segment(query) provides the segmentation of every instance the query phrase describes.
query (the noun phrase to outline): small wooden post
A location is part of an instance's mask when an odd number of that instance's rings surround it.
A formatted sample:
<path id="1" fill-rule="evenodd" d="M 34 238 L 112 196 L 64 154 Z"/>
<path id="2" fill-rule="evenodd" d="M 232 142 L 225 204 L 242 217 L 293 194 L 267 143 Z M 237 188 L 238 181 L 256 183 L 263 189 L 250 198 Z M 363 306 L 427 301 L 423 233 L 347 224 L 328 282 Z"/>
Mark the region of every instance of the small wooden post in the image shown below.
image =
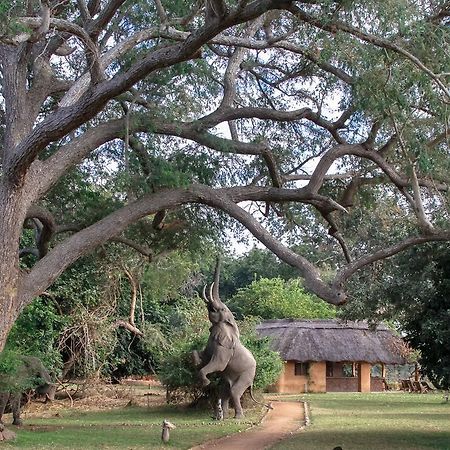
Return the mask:
<path id="1" fill-rule="evenodd" d="M 169 441 L 170 437 L 170 429 L 172 429 L 176 428 L 176 426 L 170 422 L 166 419 L 165 419 L 162 424 L 162 434 L 161 438 L 164 443 L 170 442 Z"/>

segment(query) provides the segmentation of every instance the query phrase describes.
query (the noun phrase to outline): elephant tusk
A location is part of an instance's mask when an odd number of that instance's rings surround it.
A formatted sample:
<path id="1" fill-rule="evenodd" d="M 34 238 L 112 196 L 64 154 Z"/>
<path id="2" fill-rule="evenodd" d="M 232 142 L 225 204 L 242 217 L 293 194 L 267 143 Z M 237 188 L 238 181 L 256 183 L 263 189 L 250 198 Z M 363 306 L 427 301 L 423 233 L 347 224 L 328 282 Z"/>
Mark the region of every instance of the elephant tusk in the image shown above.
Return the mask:
<path id="1" fill-rule="evenodd" d="M 209 304 L 209 301 L 206 295 L 206 284 L 203 289 L 202 296 L 203 299 L 206 304 Z"/>
<path id="2" fill-rule="evenodd" d="M 215 299 L 213 294 L 214 282 L 210 285 L 210 290 L 209 294 L 210 294 L 211 301 L 216 301 L 216 299 Z"/>

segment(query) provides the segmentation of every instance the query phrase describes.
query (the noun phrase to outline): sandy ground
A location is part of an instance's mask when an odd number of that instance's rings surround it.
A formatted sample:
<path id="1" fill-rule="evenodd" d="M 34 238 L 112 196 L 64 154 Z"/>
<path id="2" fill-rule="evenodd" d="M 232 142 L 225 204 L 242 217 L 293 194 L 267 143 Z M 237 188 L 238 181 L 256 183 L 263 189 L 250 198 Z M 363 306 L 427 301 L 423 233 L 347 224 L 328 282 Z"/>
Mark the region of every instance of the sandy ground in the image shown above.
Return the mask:
<path id="1" fill-rule="evenodd" d="M 110 410 L 118 408 L 122 408 L 128 405 L 145 406 L 160 406 L 165 405 L 165 390 L 159 386 L 147 383 L 129 383 L 118 385 L 109 385 L 102 383 L 90 383 L 87 388 L 81 388 L 79 393 L 74 395 L 72 402 L 66 395 L 63 399 L 60 397 L 66 393 L 62 390 L 57 396 L 57 400 L 47 404 L 37 401 L 31 403 L 22 409 L 22 419 L 26 422 L 31 418 L 35 417 L 46 418 L 56 416 L 61 412 L 69 408 L 74 411 L 91 411 Z"/>
<path id="2" fill-rule="evenodd" d="M 301 428 L 304 423 L 304 413 L 303 404 L 299 402 L 289 402 L 273 401 L 272 405 L 274 409 L 269 411 L 263 420 L 261 424 L 244 432 L 211 441 L 192 448 L 191 450 L 208 450 L 212 449 L 219 450 L 236 450 L 240 449 L 251 450 L 258 450 L 267 449 L 277 442 L 287 437 Z"/>

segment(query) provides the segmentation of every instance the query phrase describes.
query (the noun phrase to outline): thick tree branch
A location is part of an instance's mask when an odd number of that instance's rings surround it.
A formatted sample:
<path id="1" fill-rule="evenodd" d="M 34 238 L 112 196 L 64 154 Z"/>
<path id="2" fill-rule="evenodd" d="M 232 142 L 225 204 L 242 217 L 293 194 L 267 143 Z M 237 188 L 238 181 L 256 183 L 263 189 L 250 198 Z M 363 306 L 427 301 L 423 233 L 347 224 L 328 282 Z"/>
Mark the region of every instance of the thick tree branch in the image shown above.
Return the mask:
<path id="1" fill-rule="evenodd" d="M 105 7 L 102 8 L 97 17 L 97 18 L 88 24 L 87 29 L 88 33 L 96 38 L 105 27 L 108 24 L 125 1 L 126 0 L 109 0 Z"/>
<path id="2" fill-rule="evenodd" d="M 160 21 L 161 24 L 166 24 L 168 20 L 166 12 L 163 5 L 162 6 L 161 0 L 154 0 L 155 5 Z"/>
<path id="3" fill-rule="evenodd" d="M 31 252 L 39 258 L 43 257 L 47 254 L 50 242 L 56 230 L 56 224 L 53 215 L 49 211 L 42 207 L 33 204 L 28 210 L 26 215 L 26 219 L 32 219 L 36 221 L 35 226 L 35 240 L 37 252 Z"/>
<path id="4" fill-rule="evenodd" d="M 386 259 L 399 253 L 413 246 L 423 244 L 429 242 L 444 242 L 450 240 L 450 232 L 446 231 L 439 231 L 432 235 L 420 236 L 412 236 L 398 243 L 388 247 L 380 249 L 370 254 L 355 260 L 350 264 L 339 270 L 333 282 L 333 286 L 337 289 L 342 287 L 349 278 L 357 271 L 361 268 L 380 260 Z"/>
<path id="5" fill-rule="evenodd" d="M 321 278 L 318 269 L 311 263 L 303 257 L 297 254 L 276 239 L 249 213 L 240 207 L 226 195 L 221 195 L 215 192 L 211 192 L 205 198 L 204 203 L 222 210 L 226 212 L 246 227 L 254 236 L 283 261 L 299 270 L 300 274 L 305 280 L 306 286 L 322 298 L 331 303 L 337 305 L 345 303 L 346 297 L 342 291 L 333 291 Z"/>
<path id="6" fill-rule="evenodd" d="M 110 121 L 89 129 L 84 133 L 63 146 L 55 153 L 44 161 L 36 161 L 32 166 L 29 178 L 30 178 L 32 185 L 30 189 L 37 200 L 42 197 L 61 177 L 70 168 L 81 162 L 88 155 L 93 151 L 105 143 L 125 135 L 125 118 Z"/>
<path id="7" fill-rule="evenodd" d="M 167 67 L 194 57 L 200 48 L 221 31 L 234 25 L 252 20 L 258 17 L 269 9 L 286 7 L 290 1 L 274 0 L 262 0 L 253 2 L 241 11 L 231 13 L 223 20 L 213 25 L 208 24 L 192 34 L 182 44 L 175 44 L 152 51 L 149 55 L 135 63 L 128 71 L 115 75 L 112 79 L 101 82 L 95 85 L 72 106 L 65 108 L 61 108 L 47 117 L 35 127 L 31 133 L 17 146 L 11 158 L 6 161 L 5 174 L 16 183 L 21 183 L 24 174 L 39 153 L 50 143 L 66 135 L 83 123 L 94 117 L 105 105 L 107 101 L 126 91 L 144 77 L 156 70 Z"/>
<path id="8" fill-rule="evenodd" d="M 115 323 L 115 327 L 118 328 L 120 327 L 125 329 L 138 336 L 143 337 L 144 333 L 134 325 L 133 325 L 128 322 L 124 320 L 117 320 Z"/>
<path id="9" fill-rule="evenodd" d="M 248 54 L 248 50 L 243 48 L 236 48 L 228 63 L 224 76 L 224 92 L 221 104 L 218 109 L 219 111 L 224 108 L 228 108 L 232 107 L 236 94 L 236 78 L 240 70 L 240 66 L 244 59 Z M 263 19 L 261 17 L 256 20 L 246 29 L 246 38 L 252 38 L 261 26 Z"/>
<path id="10" fill-rule="evenodd" d="M 168 210 L 176 208 L 183 204 L 192 203 L 209 204 L 211 198 L 225 198 L 232 202 L 253 201 L 283 202 L 300 201 L 324 209 L 340 209 L 338 205 L 331 200 L 323 196 L 312 194 L 307 189 L 280 189 L 255 186 L 219 189 L 215 190 L 201 185 L 194 185 L 187 189 L 176 189 L 169 191 L 163 191 L 149 195 L 127 205 L 94 224 L 78 232 L 53 248 L 46 256 L 36 263 L 31 272 L 24 277 L 20 291 L 21 303 L 25 304 L 32 298 L 45 290 L 64 270 L 81 256 L 102 244 L 121 234 L 129 225 L 146 216 L 162 210 Z"/>

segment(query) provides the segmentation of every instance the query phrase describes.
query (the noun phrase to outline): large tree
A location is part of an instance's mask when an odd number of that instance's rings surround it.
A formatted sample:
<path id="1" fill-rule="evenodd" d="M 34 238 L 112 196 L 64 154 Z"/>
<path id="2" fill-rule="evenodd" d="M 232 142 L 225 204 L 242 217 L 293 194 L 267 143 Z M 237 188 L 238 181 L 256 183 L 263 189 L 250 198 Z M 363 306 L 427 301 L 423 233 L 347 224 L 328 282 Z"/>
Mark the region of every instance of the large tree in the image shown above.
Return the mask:
<path id="1" fill-rule="evenodd" d="M 345 281 L 361 267 L 390 256 L 418 243 L 450 240 L 450 231 L 441 227 L 438 218 L 447 214 L 448 134 L 448 24 L 449 2 L 437 0 L 382 2 L 377 1 L 287 0 L 126 1 L 122 0 L 18 1 L 0 0 L 1 101 L 0 194 L 0 351 L 11 327 L 22 309 L 54 282 L 72 262 L 114 238 L 150 255 L 152 251 L 124 234 L 131 224 L 152 218 L 154 229 L 164 229 L 166 214 L 176 211 L 205 222 L 211 209 L 233 217 L 282 260 L 298 269 L 308 288 L 332 304 L 346 302 Z M 114 208 L 99 209 L 85 224 L 57 223 L 52 212 L 52 192 L 78 167 L 95 177 L 103 163 L 125 173 L 122 191 L 114 193 Z M 372 215 L 377 216 L 376 203 L 388 198 L 401 224 L 407 222 L 411 234 L 401 240 L 393 228 L 375 245 L 345 241 L 346 216 L 361 190 L 374 192 Z M 293 252 L 285 233 L 290 232 L 303 243 L 310 237 L 310 223 L 316 223 L 314 234 L 334 239 L 343 252 L 336 267 L 327 269 L 327 279 L 321 277 L 320 266 L 308 259 L 308 252 Z M 34 246 L 19 244 L 29 228 L 34 231 Z M 20 256 L 32 256 L 32 263 L 21 264 Z"/>

